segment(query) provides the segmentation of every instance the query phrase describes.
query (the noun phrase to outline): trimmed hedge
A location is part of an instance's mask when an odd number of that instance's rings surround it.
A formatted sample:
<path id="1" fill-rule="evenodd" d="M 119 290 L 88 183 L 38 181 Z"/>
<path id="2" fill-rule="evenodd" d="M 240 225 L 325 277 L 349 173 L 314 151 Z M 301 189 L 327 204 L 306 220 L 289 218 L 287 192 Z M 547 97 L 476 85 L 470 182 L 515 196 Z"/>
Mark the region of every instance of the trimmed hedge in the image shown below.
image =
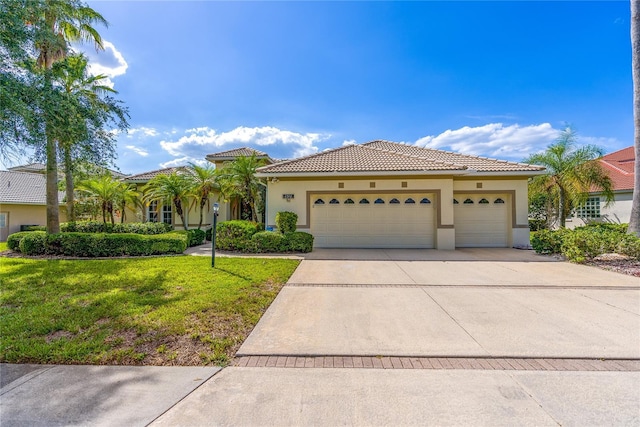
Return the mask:
<path id="1" fill-rule="evenodd" d="M 294 232 L 285 234 L 285 238 L 287 243 L 287 251 L 307 253 L 312 251 L 314 238 L 311 234 L 303 232 Z"/>
<path id="2" fill-rule="evenodd" d="M 553 231 L 549 230 L 542 230 L 534 233 L 531 240 L 531 244 L 537 253 L 546 254 L 561 254 L 571 261 L 580 263 L 605 253 L 616 253 L 640 259 L 640 238 L 626 233 L 627 224 L 592 224 L 571 230 L 563 229 Z"/>
<path id="3" fill-rule="evenodd" d="M 225 221 L 217 224 L 216 241 L 216 248 L 221 250 L 236 251 L 245 251 L 251 249 L 251 237 L 258 232 L 258 224 L 253 222 L 242 220 L 233 220 L 229 221 Z"/>
<path id="4" fill-rule="evenodd" d="M 280 233 L 285 234 L 295 232 L 297 228 L 298 215 L 293 212 L 282 211 L 277 213 L 275 219 L 276 225 Z"/>
<path id="5" fill-rule="evenodd" d="M 311 234 L 302 232 L 292 232 L 284 234 L 279 232 L 269 231 L 260 231 L 259 224 L 250 221 L 240 220 L 220 222 L 217 226 L 216 245 L 216 249 L 249 253 L 275 253 L 298 252 L 311 252 L 313 248 L 313 237 Z"/>
<path id="6" fill-rule="evenodd" d="M 163 234 L 173 230 L 172 225 L 160 222 L 134 223 L 118 223 L 114 224 L 95 221 L 78 221 L 74 222 L 62 223 L 60 226 L 61 232 L 73 232 L 96 233 L 131 233 L 147 235 L 152 235 Z"/>
<path id="7" fill-rule="evenodd" d="M 287 251 L 287 241 L 284 235 L 280 233 L 269 231 L 262 231 L 254 234 L 251 239 L 252 244 L 248 248 L 250 252 L 262 253 L 269 252 L 274 253 Z"/>
<path id="8" fill-rule="evenodd" d="M 190 247 L 199 245 L 203 243 L 205 238 L 205 231 L 196 229 L 191 229 L 187 230 L 177 230 L 170 232 L 170 234 L 174 233 L 186 235 L 188 238 L 188 246 Z"/>
<path id="9" fill-rule="evenodd" d="M 20 251 L 19 246 L 21 240 L 26 236 L 32 233 L 31 231 L 24 231 L 20 232 L 17 232 L 12 234 L 8 236 L 7 241 L 7 245 L 8 249 L 15 251 Z"/>
<path id="10" fill-rule="evenodd" d="M 185 234 L 176 234 L 170 233 L 159 235 L 145 235 L 130 233 L 86 233 L 68 232 L 48 235 L 44 232 L 37 231 L 33 232 L 24 232 L 22 236 L 18 236 L 14 241 L 19 241 L 18 251 L 26 255 L 59 255 L 81 257 L 100 257 L 133 256 L 171 254 L 182 254 L 186 249 L 189 236 Z"/>

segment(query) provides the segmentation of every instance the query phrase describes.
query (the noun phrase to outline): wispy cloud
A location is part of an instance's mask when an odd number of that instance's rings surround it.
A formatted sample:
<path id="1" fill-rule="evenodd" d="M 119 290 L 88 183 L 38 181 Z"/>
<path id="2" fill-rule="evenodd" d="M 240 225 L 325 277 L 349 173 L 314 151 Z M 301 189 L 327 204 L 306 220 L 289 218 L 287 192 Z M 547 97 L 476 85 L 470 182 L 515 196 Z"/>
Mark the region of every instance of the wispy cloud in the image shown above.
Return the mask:
<path id="1" fill-rule="evenodd" d="M 93 75 L 98 75 L 102 74 L 106 76 L 102 83 L 112 88 L 114 87 L 114 83 L 111 79 L 125 74 L 128 68 L 128 64 L 121 52 L 117 50 L 114 44 L 108 41 L 103 39 L 104 51 L 97 52 L 91 46 L 85 45 L 75 47 L 75 49 L 83 52 L 89 59 L 89 73 Z"/>
<path id="2" fill-rule="evenodd" d="M 148 156 L 150 154 L 144 149 L 140 148 L 133 145 L 127 145 L 126 148 L 131 151 L 132 151 L 141 156 L 144 157 Z"/>
<path id="3" fill-rule="evenodd" d="M 151 128 L 142 126 L 140 127 L 128 129 L 127 134 L 127 138 L 131 138 L 135 136 L 140 137 L 140 136 L 145 137 L 154 137 L 159 135 L 160 133 L 159 131 L 153 128 Z"/>
<path id="4" fill-rule="evenodd" d="M 344 140 L 342 144 L 342 146 L 344 146 L 353 145 L 357 143 L 355 139 L 351 139 L 347 140 Z"/>
<path id="5" fill-rule="evenodd" d="M 492 123 L 483 126 L 473 127 L 466 126 L 455 130 L 447 130 L 436 136 L 426 136 L 417 140 L 415 144 L 424 147 L 448 150 L 468 154 L 499 158 L 509 160 L 520 160 L 532 154 L 543 150 L 557 138 L 559 129 L 554 129 L 548 122 L 536 125 L 521 126 L 517 124 L 505 126 L 501 123 Z"/>
<path id="6" fill-rule="evenodd" d="M 178 158 L 165 162 L 159 164 L 163 168 L 182 166 L 185 166 L 191 163 L 198 165 L 203 166 L 210 164 L 207 160 L 200 158 L 193 158 L 187 156 Z"/>
<path id="7" fill-rule="evenodd" d="M 247 127 L 241 126 L 229 131 L 220 133 L 214 129 L 207 127 L 199 127 L 186 130 L 183 135 L 176 139 L 177 134 L 172 136 L 171 140 L 163 140 L 159 143 L 164 151 L 176 157 L 204 158 L 205 154 L 246 146 L 266 151 L 275 158 L 286 158 L 297 157 L 312 154 L 318 151 L 317 143 L 326 139 L 329 135 L 317 133 L 299 133 L 268 126 L 262 127 Z"/>

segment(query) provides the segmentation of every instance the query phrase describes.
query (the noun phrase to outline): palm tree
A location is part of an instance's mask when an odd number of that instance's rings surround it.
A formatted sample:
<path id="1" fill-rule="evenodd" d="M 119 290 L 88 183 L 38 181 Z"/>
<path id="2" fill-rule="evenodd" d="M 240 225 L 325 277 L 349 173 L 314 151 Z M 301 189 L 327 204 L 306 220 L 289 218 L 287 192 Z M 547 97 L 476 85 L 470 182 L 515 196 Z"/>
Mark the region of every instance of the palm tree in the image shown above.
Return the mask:
<path id="1" fill-rule="evenodd" d="M 548 194 L 555 203 L 557 208 L 556 214 L 560 227 L 565 227 L 566 219 L 572 208 L 578 206 L 586 201 L 591 190 L 596 189 L 602 192 L 608 204 L 613 200 L 612 184 L 609 177 L 595 160 L 603 155 L 603 150 L 593 145 L 587 145 L 577 148 L 576 143 L 577 137 L 576 132 L 568 126 L 559 136 L 555 143 L 549 146 L 544 153 L 535 154 L 524 160 L 525 163 L 541 165 L 547 167 L 547 174 L 535 177 L 530 184 L 530 191 Z"/>
<path id="2" fill-rule="evenodd" d="M 635 175 L 631 214 L 627 233 L 634 234 L 640 238 L 640 1 L 636 0 L 631 0 L 631 34 L 632 56 L 633 96 L 634 124 L 634 148 L 636 161 L 634 171 Z"/>
<path id="3" fill-rule="evenodd" d="M 113 215 L 114 207 L 118 200 L 118 195 L 121 191 L 122 182 L 116 180 L 109 175 L 104 175 L 104 176 L 83 181 L 78 184 L 78 189 L 89 197 L 95 199 L 101 207 L 102 210 L 103 222 L 106 223 L 106 214 L 109 213 L 111 222 L 112 224 L 116 223 Z"/>
<path id="4" fill-rule="evenodd" d="M 161 203 L 168 204 L 173 204 L 182 221 L 185 230 L 188 230 L 188 224 L 185 218 L 184 206 L 188 209 L 188 201 L 189 197 L 196 196 L 194 189 L 192 178 L 183 171 L 175 171 L 168 175 L 157 175 L 153 178 L 142 188 L 147 202 L 157 201 L 159 207 Z"/>
<path id="5" fill-rule="evenodd" d="M 233 161 L 225 164 L 220 172 L 219 178 L 221 181 L 220 186 L 225 194 L 232 198 L 236 197 L 240 199 L 242 203 L 250 208 L 252 221 L 258 221 L 256 205 L 261 199 L 262 189 L 265 185 L 260 179 L 255 176 L 256 169 L 266 164 L 265 159 L 258 159 L 255 153 L 250 156 L 239 156 Z"/>
<path id="6" fill-rule="evenodd" d="M 121 212 L 120 222 L 124 223 L 126 216 L 126 208 L 131 205 L 142 210 L 145 208 L 141 198 L 141 194 L 137 190 L 135 185 L 121 182 L 115 195 L 114 202 L 115 207 Z"/>
<path id="7" fill-rule="evenodd" d="M 78 0 L 47 0 L 41 8 L 33 8 L 37 15 L 30 17 L 29 23 L 34 29 L 37 36 L 35 47 L 37 51 L 37 67 L 44 72 L 46 93 L 53 93 L 52 75 L 51 70 L 54 63 L 63 59 L 67 56 L 70 42 L 83 41 L 93 42 L 97 49 L 104 49 L 100 35 L 93 26 L 97 23 L 107 25 L 106 20 L 97 12 Z M 50 234 L 59 232 L 59 219 L 57 179 L 57 140 L 56 136 L 62 133 L 53 129 L 55 110 L 45 118 L 46 159 L 46 176 L 47 230 Z"/>
<path id="8" fill-rule="evenodd" d="M 96 108 L 106 111 L 113 110 L 114 106 L 101 100 L 101 95 L 118 92 L 100 82 L 107 77 L 103 75 L 93 76 L 88 75 L 88 60 L 83 54 L 75 54 L 67 57 L 62 61 L 53 65 L 57 79 L 61 84 L 66 94 L 75 98 L 82 104 L 88 108 Z M 72 147 L 79 141 L 66 140 L 59 141 L 64 165 L 66 189 L 67 216 L 69 221 L 75 221 L 74 191 Z M 70 131 L 67 136 L 74 135 Z M 80 117 L 81 122 L 85 119 Z"/>
<path id="9" fill-rule="evenodd" d="M 204 207 L 210 203 L 210 198 L 212 194 L 220 192 L 220 187 L 217 181 L 216 169 L 210 166 L 203 167 L 192 163 L 190 163 L 193 173 L 192 179 L 194 188 L 193 189 L 197 197 L 194 201 L 193 204 L 199 203 L 200 215 L 198 229 L 201 229 L 203 221 L 203 215 Z"/>

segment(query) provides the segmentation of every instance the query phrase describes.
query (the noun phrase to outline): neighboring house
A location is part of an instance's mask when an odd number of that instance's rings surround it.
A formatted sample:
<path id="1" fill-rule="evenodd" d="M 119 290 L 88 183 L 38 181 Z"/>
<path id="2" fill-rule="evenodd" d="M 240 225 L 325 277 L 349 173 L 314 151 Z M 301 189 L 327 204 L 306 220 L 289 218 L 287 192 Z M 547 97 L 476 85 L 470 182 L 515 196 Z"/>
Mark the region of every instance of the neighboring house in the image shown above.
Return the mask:
<path id="1" fill-rule="evenodd" d="M 374 141 L 364 144 L 347 146 L 296 159 L 275 163 L 258 169 L 258 176 L 267 179 L 267 226 L 274 226 L 277 211 L 292 211 L 298 215 L 298 229 L 315 235 L 315 247 L 380 248 L 433 248 L 449 250 L 459 247 L 526 247 L 529 243 L 528 210 L 528 177 L 544 173 L 543 167 L 466 155 L 384 141 Z"/>
<path id="2" fill-rule="evenodd" d="M 599 159 L 600 164 L 612 180 L 614 195 L 614 202 L 606 206 L 606 199 L 597 191 L 590 194 L 586 203 L 575 211 L 572 218 L 567 218 L 567 228 L 574 228 L 590 222 L 628 223 L 630 219 L 634 185 L 635 152 L 633 146 L 605 155 Z"/>
<path id="3" fill-rule="evenodd" d="M 24 165 L 8 168 L 9 171 L 38 173 L 45 174 L 46 172 L 46 165 L 42 163 L 32 163 L 30 164 Z M 97 169 L 109 172 L 110 175 L 115 178 L 123 178 L 127 176 L 127 175 L 117 171 L 107 168 L 99 166 L 95 166 Z M 60 172 L 60 176 L 61 178 L 65 175 Z M 58 165 L 61 167 L 63 165 Z"/>
<path id="4" fill-rule="evenodd" d="M 46 178 L 42 173 L 22 172 L 11 170 L 0 170 L 0 241 L 6 241 L 9 234 L 20 231 L 21 226 L 32 225 L 46 225 Z M 60 222 L 66 221 L 66 211 L 64 207 L 64 192 L 59 192 L 58 197 L 60 201 Z"/>

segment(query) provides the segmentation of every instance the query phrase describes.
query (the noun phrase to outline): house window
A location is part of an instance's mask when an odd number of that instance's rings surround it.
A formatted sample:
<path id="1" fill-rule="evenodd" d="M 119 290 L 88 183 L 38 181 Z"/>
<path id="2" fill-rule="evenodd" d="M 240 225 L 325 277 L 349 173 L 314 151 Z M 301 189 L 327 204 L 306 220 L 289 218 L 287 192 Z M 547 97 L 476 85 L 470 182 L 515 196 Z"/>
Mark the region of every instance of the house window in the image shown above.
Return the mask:
<path id="1" fill-rule="evenodd" d="M 400 204 L 400 201 L 396 198 L 392 198 L 389 203 L 392 204 Z"/>
<path id="2" fill-rule="evenodd" d="M 375 204 L 383 204 L 386 202 L 383 199 L 379 198 L 375 200 L 374 203 Z"/>
<path id="3" fill-rule="evenodd" d="M 173 223 L 172 212 L 172 206 L 169 204 L 165 205 L 163 205 L 162 213 L 163 217 L 162 218 L 163 222 L 167 224 L 171 224 Z"/>
<path id="4" fill-rule="evenodd" d="M 371 203 L 367 200 L 369 199 L 364 198 L 360 200 L 359 203 L 360 204 L 368 204 Z"/>
<path id="5" fill-rule="evenodd" d="M 421 198 L 420 204 L 429 204 L 432 202 L 427 198 L 423 198 L 422 200 Z"/>
<path id="6" fill-rule="evenodd" d="M 479 204 L 489 204 L 489 202 L 486 198 L 482 198 L 479 202 Z"/>
<path id="7" fill-rule="evenodd" d="M 581 218 L 601 218 L 600 207 L 600 197 L 589 197 L 585 203 L 577 209 L 577 216 Z"/>
<path id="8" fill-rule="evenodd" d="M 407 198 L 409 199 L 406 199 L 404 203 L 407 204 L 415 204 L 415 200 L 411 198 Z"/>
<path id="9" fill-rule="evenodd" d="M 151 203 L 150 201 L 147 211 L 147 221 L 150 222 L 158 222 L 158 202 L 156 201 L 152 201 Z"/>
<path id="10" fill-rule="evenodd" d="M 474 204 L 474 201 L 472 199 L 468 198 L 462 203 L 465 204 Z"/>
<path id="11" fill-rule="evenodd" d="M 340 203 L 339 200 L 338 200 L 334 198 L 330 200 L 329 204 L 338 204 Z"/>
<path id="12" fill-rule="evenodd" d="M 454 198 L 453 201 L 454 206 L 455 204 L 459 204 L 458 200 Z"/>
<path id="13" fill-rule="evenodd" d="M 503 204 L 506 202 L 503 199 L 499 198 L 495 200 L 494 203 L 495 204 Z"/>
<path id="14" fill-rule="evenodd" d="M 321 205 L 325 204 L 324 200 L 322 199 L 318 199 L 313 203 L 316 205 Z"/>
<path id="15" fill-rule="evenodd" d="M 354 204 L 354 202 L 351 198 L 347 198 L 349 199 L 346 199 L 344 203 L 347 204 Z"/>

